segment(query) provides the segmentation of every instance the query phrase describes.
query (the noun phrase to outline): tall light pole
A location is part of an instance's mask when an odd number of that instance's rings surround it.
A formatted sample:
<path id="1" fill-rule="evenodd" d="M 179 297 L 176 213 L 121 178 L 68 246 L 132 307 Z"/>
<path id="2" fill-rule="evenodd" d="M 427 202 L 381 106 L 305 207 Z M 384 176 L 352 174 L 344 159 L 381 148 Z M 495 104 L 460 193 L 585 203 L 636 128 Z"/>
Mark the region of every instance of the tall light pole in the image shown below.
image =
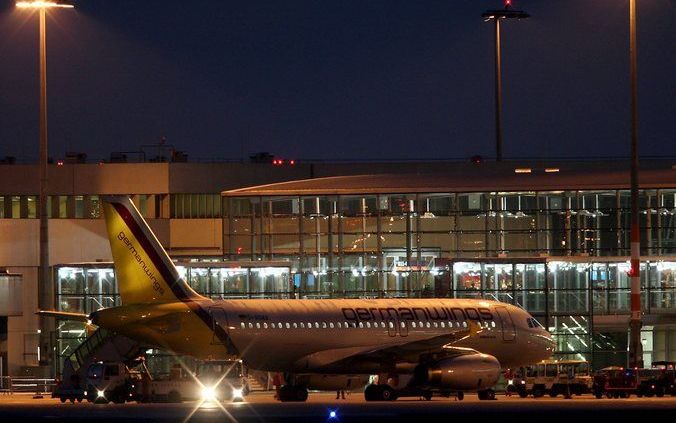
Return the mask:
<path id="1" fill-rule="evenodd" d="M 493 20 L 495 31 L 495 120 L 496 142 L 496 161 L 502 161 L 503 155 L 502 118 L 502 99 L 501 54 L 501 26 L 500 22 L 505 19 L 525 19 L 531 16 L 527 13 L 519 10 L 514 10 L 511 8 L 512 4 L 511 0 L 505 0 L 505 5 L 504 9 L 498 10 L 489 10 L 481 14 L 485 21 Z"/>
<path id="2" fill-rule="evenodd" d="M 22 9 L 38 10 L 39 16 L 39 79 L 40 83 L 39 122 L 39 157 L 40 177 L 39 200 L 38 204 L 40 225 L 39 240 L 38 296 L 38 306 L 40 310 L 50 310 L 54 307 L 53 300 L 53 288 L 49 272 L 49 254 L 47 200 L 48 139 L 47 128 L 47 86 L 46 63 L 46 14 L 48 9 L 61 8 L 74 8 L 72 4 L 59 1 L 17 1 L 16 6 Z M 49 358 L 50 332 L 43 316 L 40 321 L 38 355 L 39 361 L 45 362 L 44 358 Z"/>
<path id="3" fill-rule="evenodd" d="M 636 0 L 630 0 L 629 5 L 630 43 L 629 42 L 630 64 L 631 108 L 631 230 L 631 268 L 630 272 L 631 284 L 631 309 L 629 355 L 629 365 L 633 367 L 643 367 L 643 352 L 641 340 L 641 330 L 642 322 L 641 315 L 640 258 L 640 233 L 639 210 L 639 187 L 638 174 L 639 170 L 638 151 L 638 117 L 637 102 L 638 98 L 637 77 L 636 4 Z"/>

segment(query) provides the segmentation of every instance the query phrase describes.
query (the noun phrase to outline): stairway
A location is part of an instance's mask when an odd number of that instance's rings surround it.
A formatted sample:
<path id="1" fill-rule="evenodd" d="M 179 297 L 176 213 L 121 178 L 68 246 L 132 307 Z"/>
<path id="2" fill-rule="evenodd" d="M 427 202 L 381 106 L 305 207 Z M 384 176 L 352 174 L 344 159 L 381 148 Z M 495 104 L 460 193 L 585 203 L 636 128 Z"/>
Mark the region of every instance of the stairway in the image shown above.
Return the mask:
<path id="1" fill-rule="evenodd" d="M 264 391 L 268 390 L 267 387 L 267 383 L 268 373 L 264 372 L 249 370 L 247 378 L 249 385 L 251 391 Z"/>

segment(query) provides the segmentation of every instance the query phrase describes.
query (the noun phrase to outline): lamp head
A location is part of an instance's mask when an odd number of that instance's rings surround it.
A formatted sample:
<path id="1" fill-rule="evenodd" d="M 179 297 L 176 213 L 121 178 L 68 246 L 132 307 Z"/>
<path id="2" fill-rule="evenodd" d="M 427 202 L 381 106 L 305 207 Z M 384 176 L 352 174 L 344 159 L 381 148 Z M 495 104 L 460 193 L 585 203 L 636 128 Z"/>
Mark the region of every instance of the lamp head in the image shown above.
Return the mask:
<path id="1" fill-rule="evenodd" d="M 22 0 L 15 3 L 18 8 L 33 9 L 40 9 L 63 8 L 75 8 L 75 0 Z"/>

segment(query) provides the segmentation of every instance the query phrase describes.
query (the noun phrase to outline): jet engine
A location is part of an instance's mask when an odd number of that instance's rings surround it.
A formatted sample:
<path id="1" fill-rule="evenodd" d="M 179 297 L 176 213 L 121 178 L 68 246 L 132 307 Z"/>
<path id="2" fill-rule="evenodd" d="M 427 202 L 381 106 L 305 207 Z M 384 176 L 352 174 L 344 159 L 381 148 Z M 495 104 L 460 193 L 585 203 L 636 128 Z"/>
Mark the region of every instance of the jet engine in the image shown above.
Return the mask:
<path id="1" fill-rule="evenodd" d="M 415 369 L 415 378 L 417 383 L 434 388 L 463 391 L 468 390 L 481 390 L 493 387 L 497 382 L 501 372 L 500 364 L 494 356 L 478 353 L 445 358 L 429 364 L 422 364 Z"/>

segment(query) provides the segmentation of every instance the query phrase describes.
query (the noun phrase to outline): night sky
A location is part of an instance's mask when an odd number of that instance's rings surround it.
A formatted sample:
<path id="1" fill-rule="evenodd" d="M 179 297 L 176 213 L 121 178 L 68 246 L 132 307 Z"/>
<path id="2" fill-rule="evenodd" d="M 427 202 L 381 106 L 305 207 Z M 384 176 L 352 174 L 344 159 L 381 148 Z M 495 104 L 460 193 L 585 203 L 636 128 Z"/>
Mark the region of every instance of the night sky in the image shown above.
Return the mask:
<path id="1" fill-rule="evenodd" d="M 243 1 L 205 0 L 80 0 L 79 10 L 60 10 L 48 16 L 49 137 L 51 157 L 63 157 L 66 151 L 86 152 L 91 160 L 107 158 L 112 151 L 138 150 L 140 145 L 156 143 L 162 138 L 194 159 L 241 158 L 258 151 L 268 151 L 287 158 L 353 159 L 465 158 L 473 155 L 494 156 L 493 27 L 479 17 L 485 9 L 501 7 L 501 0 L 312 0 Z M 505 158 L 538 157 L 629 156 L 628 0 L 523 0 L 514 2 L 533 16 L 530 20 L 507 22 L 503 27 Z M 642 156 L 676 155 L 676 0 L 638 0 L 640 152 Z M 0 157 L 11 155 L 24 162 L 36 160 L 38 147 L 38 97 L 37 14 L 13 8 L 14 1 L 0 1 Z"/>

